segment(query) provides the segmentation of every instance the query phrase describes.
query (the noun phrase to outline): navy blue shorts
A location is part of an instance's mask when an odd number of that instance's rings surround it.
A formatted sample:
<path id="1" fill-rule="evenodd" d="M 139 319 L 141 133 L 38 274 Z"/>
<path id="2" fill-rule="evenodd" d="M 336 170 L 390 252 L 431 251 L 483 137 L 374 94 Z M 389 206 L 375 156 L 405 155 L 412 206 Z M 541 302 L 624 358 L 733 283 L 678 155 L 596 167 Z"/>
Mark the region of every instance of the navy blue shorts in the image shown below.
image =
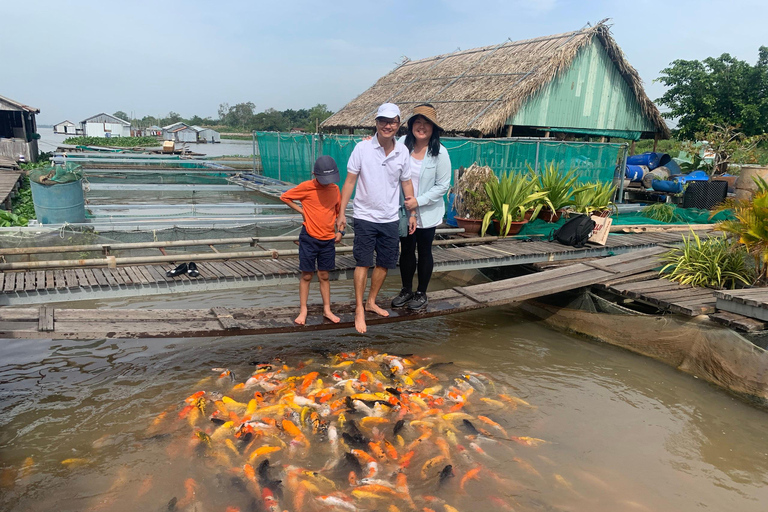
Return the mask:
<path id="1" fill-rule="evenodd" d="M 353 256 L 358 267 L 373 267 L 373 253 L 376 252 L 376 266 L 394 270 L 397 266 L 399 247 L 399 221 L 384 223 L 376 223 L 359 219 L 353 219 L 354 235 Z"/>
<path id="2" fill-rule="evenodd" d="M 299 238 L 299 268 L 301 272 L 330 271 L 335 269 L 335 239 L 325 240 L 319 240 L 309 235 L 303 226 Z"/>

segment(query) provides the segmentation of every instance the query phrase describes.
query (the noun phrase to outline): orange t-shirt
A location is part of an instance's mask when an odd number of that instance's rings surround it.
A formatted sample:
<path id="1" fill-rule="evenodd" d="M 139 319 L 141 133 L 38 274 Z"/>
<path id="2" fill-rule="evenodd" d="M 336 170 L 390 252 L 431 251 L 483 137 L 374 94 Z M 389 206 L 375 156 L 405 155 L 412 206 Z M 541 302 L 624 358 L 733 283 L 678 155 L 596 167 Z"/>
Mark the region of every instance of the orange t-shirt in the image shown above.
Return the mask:
<path id="1" fill-rule="evenodd" d="M 301 202 L 304 212 L 304 225 L 308 234 L 317 240 L 329 240 L 335 238 L 335 223 L 340 210 L 340 191 L 337 184 L 321 185 L 314 179 L 302 183 L 282 194 L 281 199 L 287 199 Z"/>

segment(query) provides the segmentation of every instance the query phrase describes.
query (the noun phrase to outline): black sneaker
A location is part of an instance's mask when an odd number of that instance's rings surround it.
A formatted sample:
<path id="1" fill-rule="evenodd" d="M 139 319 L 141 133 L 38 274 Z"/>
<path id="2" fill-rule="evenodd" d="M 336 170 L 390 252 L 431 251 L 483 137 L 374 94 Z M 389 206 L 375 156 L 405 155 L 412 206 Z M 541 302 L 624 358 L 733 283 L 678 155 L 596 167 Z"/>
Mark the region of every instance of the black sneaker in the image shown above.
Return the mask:
<path id="1" fill-rule="evenodd" d="M 399 294 L 399 295 L 392 299 L 391 304 L 391 308 L 397 308 L 404 307 L 414 296 L 413 292 L 406 290 L 404 287 Z"/>
<path id="2" fill-rule="evenodd" d="M 428 303 L 428 299 L 425 293 L 417 291 L 413 296 L 413 297 L 406 305 L 407 309 L 414 311 L 425 309 Z"/>

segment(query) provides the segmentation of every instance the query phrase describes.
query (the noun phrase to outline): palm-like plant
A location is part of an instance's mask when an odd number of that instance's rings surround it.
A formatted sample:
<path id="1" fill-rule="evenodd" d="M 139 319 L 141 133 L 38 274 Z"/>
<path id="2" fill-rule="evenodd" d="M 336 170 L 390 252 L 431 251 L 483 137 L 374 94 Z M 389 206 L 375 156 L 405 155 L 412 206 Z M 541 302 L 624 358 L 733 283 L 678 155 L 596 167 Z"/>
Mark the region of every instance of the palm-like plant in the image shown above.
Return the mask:
<path id="1" fill-rule="evenodd" d="M 613 199 L 616 189 L 615 184 L 599 182 L 588 182 L 579 190 L 574 193 L 571 208 L 576 213 L 590 214 L 605 210 L 611 210 L 616 211 L 616 206 Z"/>
<path id="2" fill-rule="evenodd" d="M 493 208 L 485 214 L 481 231 L 481 237 L 486 233 L 488 227 L 494 218 L 499 221 L 500 235 L 505 237 L 509 232 L 512 222 L 523 220 L 528 209 L 533 206 L 532 220 L 537 216 L 543 205 L 541 204 L 535 205 L 536 201 L 546 198 L 546 192 L 536 190 L 536 183 L 524 174 L 512 173 L 504 173 L 496 183 L 490 182 L 485 184 L 486 191 Z"/>
<path id="3" fill-rule="evenodd" d="M 538 191 L 546 191 L 548 202 L 544 204 L 554 210 L 561 209 L 574 204 L 574 194 L 589 188 L 589 185 L 583 185 L 575 188 L 577 181 L 576 169 L 572 169 L 562 174 L 557 166 L 552 162 L 544 166 L 544 171 L 539 175 L 528 165 L 529 173 L 536 182 Z"/>
<path id="4" fill-rule="evenodd" d="M 751 285 L 754 277 L 753 271 L 746 263 L 747 254 L 745 249 L 724 237 L 714 237 L 703 240 L 693 231 L 691 237 L 683 237 L 683 243 L 681 247 L 674 248 L 661 257 L 665 264 L 661 271 L 662 277 L 684 284 L 695 286 L 702 286 L 721 289 L 726 287 L 734 288 L 738 285 Z"/>
<path id="5" fill-rule="evenodd" d="M 744 245 L 748 252 L 754 259 L 759 278 L 764 279 L 768 270 L 768 184 L 762 177 L 753 177 L 758 189 L 752 199 L 728 200 L 713 211 L 712 215 L 725 210 L 732 210 L 734 218 L 723 221 L 717 224 L 717 228 L 727 233 L 731 233 L 737 237 L 739 243 Z"/>

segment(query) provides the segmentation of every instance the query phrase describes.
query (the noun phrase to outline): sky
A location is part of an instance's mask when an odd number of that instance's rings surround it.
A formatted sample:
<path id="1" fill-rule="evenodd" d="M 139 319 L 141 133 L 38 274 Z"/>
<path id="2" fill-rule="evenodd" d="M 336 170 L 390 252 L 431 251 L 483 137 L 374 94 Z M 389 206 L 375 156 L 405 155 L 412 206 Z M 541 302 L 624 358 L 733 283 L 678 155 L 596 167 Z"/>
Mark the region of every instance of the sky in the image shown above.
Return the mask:
<path id="1" fill-rule="evenodd" d="M 93 2 L 88 0 L 31 0 L 24 2 L 5 2 L 0 27 L 0 95 L 40 109 L 38 124 L 54 124 L 67 119 L 76 123 L 96 113 L 123 110 L 134 117 L 165 116 L 172 110 L 187 118 L 196 115 L 216 118 L 220 103 L 254 102 L 257 111 L 309 108 L 321 102 L 335 112 L 395 67 L 404 56 L 414 60 L 453 51 L 572 31 L 610 17 L 611 33 L 644 82 L 648 96 L 655 100 L 664 93 L 664 86 L 653 81 L 675 59 L 698 60 L 727 53 L 754 65 L 760 45 L 768 45 L 764 27 L 768 17 L 768 3 L 764 0 L 700 1 L 676 0 L 595 1 L 547 0 L 441 0 L 376 2 L 335 0 L 326 2 L 278 1 Z"/>

